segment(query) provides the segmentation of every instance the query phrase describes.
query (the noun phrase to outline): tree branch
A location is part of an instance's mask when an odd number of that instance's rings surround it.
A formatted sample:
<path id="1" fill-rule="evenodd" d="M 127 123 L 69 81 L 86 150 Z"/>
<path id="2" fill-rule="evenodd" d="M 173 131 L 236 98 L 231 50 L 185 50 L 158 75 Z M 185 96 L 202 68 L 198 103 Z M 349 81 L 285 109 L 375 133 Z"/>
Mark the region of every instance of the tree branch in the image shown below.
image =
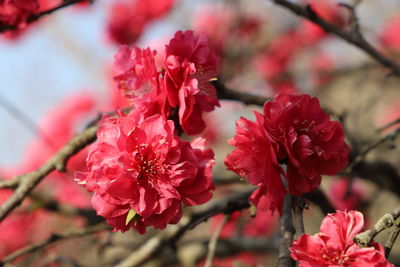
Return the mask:
<path id="1" fill-rule="evenodd" d="M 289 248 L 292 244 L 293 240 L 294 230 L 292 223 L 291 202 L 291 195 L 287 195 L 284 200 L 283 209 L 283 214 L 281 217 L 280 236 L 280 240 L 277 267 L 295 267 L 295 262 L 291 257 Z"/>
<path id="2" fill-rule="evenodd" d="M 216 89 L 218 96 L 219 99 L 232 100 L 240 101 L 241 102 L 248 105 L 254 105 L 263 106 L 266 101 L 270 100 L 270 98 L 254 95 L 243 92 L 241 92 L 227 88 L 223 83 L 218 80 L 213 80 L 209 82 L 214 85 Z"/>
<path id="3" fill-rule="evenodd" d="M 33 172 L 18 176 L 12 179 L 18 180 L 18 184 L 12 196 L 7 199 L 0 207 L 0 222 L 15 208 L 22 203 L 22 202 L 40 181 L 50 173 L 55 170 L 62 172 L 66 172 L 66 164 L 69 158 L 91 143 L 96 139 L 97 126 L 91 126 L 80 134 L 75 136 L 71 140 L 40 168 Z"/>
<path id="4" fill-rule="evenodd" d="M 219 236 L 223 229 L 223 228 L 228 221 L 230 216 L 229 215 L 225 215 L 223 219 L 220 224 L 219 224 L 217 229 L 216 229 L 211 237 L 210 241 L 208 245 L 208 251 L 205 264 L 204 263 L 204 267 L 212 267 L 212 261 L 215 254 L 216 249 L 218 241 Z"/>
<path id="5" fill-rule="evenodd" d="M 398 237 L 400 232 L 400 217 L 395 220 L 395 227 L 390 234 L 390 235 L 385 245 L 385 249 L 384 247 L 385 253 L 385 257 L 388 258 L 396 240 L 397 240 Z"/>
<path id="6" fill-rule="evenodd" d="M 317 188 L 317 189 L 311 192 L 304 194 L 303 197 L 308 200 L 312 202 L 319 207 L 324 214 L 333 213 L 336 211 L 328 199 L 325 194 L 321 189 Z"/>
<path id="7" fill-rule="evenodd" d="M 392 211 L 393 212 L 388 213 L 381 217 L 373 227 L 373 228 L 363 232 L 359 234 L 354 237 L 354 242 L 358 244 L 358 246 L 363 247 L 367 247 L 371 241 L 375 236 L 381 232 L 386 229 L 388 229 L 393 226 L 395 222 L 400 216 L 400 207 L 399 207 Z"/>
<path id="8" fill-rule="evenodd" d="M 236 194 L 226 200 L 219 201 L 209 208 L 204 211 L 196 213 L 188 217 L 182 218 L 179 224 L 174 226 L 172 225 L 148 240 L 138 249 L 117 265 L 116 267 L 131 267 L 140 266 L 161 250 L 164 247 L 168 247 L 176 243 L 183 235 L 187 231 L 193 228 L 199 224 L 220 213 L 226 214 L 230 214 L 235 211 L 245 209 L 250 207 L 248 200 L 248 198 L 252 192 L 252 190 Z"/>
<path id="9" fill-rule="evenodd" d="M 1 262 L 0 260 L 0 266 L 5 266 L 3 265 L 14 260 L 20 257 L 34 252 L 48 247 L 56 243 L 57 242 L 73 238 L 81 237 L 95 233 L 101 231 L 107 230 L 111 230 L 112 228 L 104 223 L 100 224 L 81 229 L 76 229 L 63 233 L 57 234 L 53 234 L 47 239 L 31 245 L 29 245 L 18 250 L 5 257 Z"/>
<path id="10" fill-rule="evenodd" d="M 296 196 L 292 196 L 292 200 L 293 220 L 293 224 L 295 231 L 294 239 L 298 238 L 305 232 L 304 227 L 303 214 L 303 210 L 307 207 L 307 203 L 306 202 L 302 197 Z"/>
<path id="11" fill-rule="evenodd" d="M 354 29 L 352 31 L 348 31 L 342 30 L 330 23 L 326 21 L 313 11 L 310 5 L 303 7 L 290 1 L 286 0 L 270 0 L 279 5 L 289 10 L 293 13 L 301 17 L 305 18 L 318 25 L 325 31 L 329 33 L 332 33 L 351 44 L 357 47 L 362 50 L 371 57 L 382 65 L 390 69 L 395 76 L 400 76 L 400 66 L 396 63 L 383 55 L 366 41 L 361 34 L 357 33 Z"/>

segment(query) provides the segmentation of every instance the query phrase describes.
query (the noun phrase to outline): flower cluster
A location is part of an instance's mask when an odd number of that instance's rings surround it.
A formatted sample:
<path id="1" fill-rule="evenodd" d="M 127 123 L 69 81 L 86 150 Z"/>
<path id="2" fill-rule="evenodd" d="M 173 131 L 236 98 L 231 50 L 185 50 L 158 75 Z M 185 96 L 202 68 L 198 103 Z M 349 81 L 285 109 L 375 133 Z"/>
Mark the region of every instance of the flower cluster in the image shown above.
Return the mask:
<path id="1" fill-rule="evenodd" d="M 30 0 L 26 1 L 22 0 L 0 0 L 0 25 L 3 24 L 13 26 L 17 26 L 25 23 L 29 16 L 35 14 L 39 9 L 39 4 L 38 0 Z"/>
<path id="2" fill-rule="evenodd" d="M 182 216 L 182 205 L 189 206 L 205 203 L 211 198 L 211 190 L 215 187 L 212 183 L 213 151 L 204 148 L 205 140 L 201 138 L 197 138 L 191 143 L 181 140 L 174 135 L 174 123 L 158 114 L 148 117 L 144 117 L 140 110 L 134 110 L 127 115 L 121 114 L 117 117 L 104 117 L 97 134 L 98 141 L 90 147 L 87 160 L 88 172 L 81 172 L 76 174 L 76 179 L 90 191 L 95 191 L 91 202 L 98 214 L 106 218 L 108 224 L 112 225 L 115 230 L 125 231 L 132 227 L 136 228 L 140 233 L 145 233 L 147 225 L 162 229 L 169 223 L 177 223 Z"/>
<path id="3" fill-rule="evenodd" d="M 178 31 L 166 47 L 163 66 L 157 66 L 154 59 L 156 51 L 149 49 L 140 49 L 135 46 L 131 49 L 126 46 L 121 46 L 115 57 L 114 69 L 116 74 L 114 78 L 119 88 L 132 102 L 135 107 L 148 115 L 160 114 L 167 118 L 170 114 L 172 108 L 179 109 L 178 114 L 180 125 L 187 134 L 197 134 L 203 131 L 206 126 L 202 117 L 202 111 L 211 111 L 219 104 L 215 89 L 208 81 L 217 76 L 218 64 L 218 59 L 215 54 L 208 46 L 207 40 L 204 35 L 196 37 L 192 31 Z"/>
<path id="4" fill-rule="evenodd" d="M 108 19 L 108 34 L 110 39 L 117 44 L 132 44 L 139 38 L 148 24 L 154 20 L 163 16 L 169 12 L 173 6 L 175 1 L 173 0 L 161 0 L 157 1 L 139 0 L 121 0 L 119 1 L 115 1 L 109 10 Z"/>
<path id="5" fill-rule="evenodd" d="M 280 94 L 275 97 L 273 101 L 267 102 L 264 106 L 263 114 L 255 112 L 256 120 L 255 122 L 242 118 L 237 122 L 235 137 L 228 142 L 237 148 L 227 156 L 225 160 L 226 166 L 241 176 L 248 178 L 251 183 L 260 187 L 251 195 L 251 202 L 261 209 L 281 210 L 283 198 L 286 193 L 298 195 L 312 191 L 320 185 L 322 174 L 329 175 L 334 175 L 345 167 L 348 162 L 349 149 L 344 140 L 344 135 L 342 127 L 338 122 L 330 121 L 328 116 L 321 108 L 317 99 L 306 95 L 298 95 Z M 282 169 L 281 164 L 286 164 L 286 170 Z M 285 178 L 286 182 L 282 181 L 281 176 Z"/>
<path id="6" fill-rule="evenodd" d="M 364 219 L 362 213 L 352 210 L 348 211 L 338 211 L 333 214 L 329 214 L 322 222 L 319 233 L 313 236 L 304 233 L 300 238 L 294 241 L 291 250 L 291 257 L 299 262 L 299 267 L 318 266 L 362 266 L 389 267 L 393 265 L 387 261 L 384 255 L 383 247 L 378 243 L 373 243 L 373 247 L 361 248 L 352 240 L 356 235 L 361 232 L 364 226 Z"/>

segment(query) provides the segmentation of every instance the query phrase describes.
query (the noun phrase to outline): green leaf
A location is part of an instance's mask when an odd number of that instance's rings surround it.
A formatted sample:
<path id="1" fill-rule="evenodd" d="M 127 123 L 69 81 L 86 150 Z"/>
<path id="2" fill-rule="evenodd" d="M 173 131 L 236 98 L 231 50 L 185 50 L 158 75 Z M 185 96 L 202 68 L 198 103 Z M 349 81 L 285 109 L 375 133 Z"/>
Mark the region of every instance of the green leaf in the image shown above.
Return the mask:
<path id="1" fill-rule="evenodd" d="M 127 215 L 125 224 L 127 225 L 131 222 L 134 217 L 135 217 L 136 213 L 133 209 L 130 209 Z"/>

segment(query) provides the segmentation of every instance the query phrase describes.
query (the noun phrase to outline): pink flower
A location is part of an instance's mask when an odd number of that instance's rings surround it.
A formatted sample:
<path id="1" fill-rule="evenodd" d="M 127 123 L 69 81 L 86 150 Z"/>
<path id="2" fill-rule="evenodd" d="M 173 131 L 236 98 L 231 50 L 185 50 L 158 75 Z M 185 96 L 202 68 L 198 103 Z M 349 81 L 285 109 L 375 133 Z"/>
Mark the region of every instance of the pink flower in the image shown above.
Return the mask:
<path id="1" fill-rule="evenodd" d="M 359 208 L 363 201 L 365 195 L 363 189 L 362 185 L 359 180 L 353 180 L 350 189 L 349 194 L 347 194 L 350 180 L 347 178 L 342 178 L 337 180 L 336 180 L 330 185 L 328 193 L 328 197 L 334 208 L 338 210 L 348 210 L 355 209 Z"/>
<path id="2" fill-rule="evenodd" d="M 302 44 L 299 40 L 299 36 L 297 32 L 293 30 L 289 30 L 289 31 L 275 38 L 268 46 L 268 50 L 258 58 L 257 58 L 255 62 L 258 69 L 265 79 L 271 79 L 275 78 L 283 72 L 287 71 L 293 58 L 299 51 L 302 47 Z"/>
<path id="3" fill-rule="evenodd" d="M 346 23 L 345 9 L 338 5 L 335 1 L 325 0 L 307 0 L 306 3 L 310 5 L 311 9 L 319 16 L 323 19 L 339 28 L 343 27 Z M 306 20 L 302 20 L 300 24 L 299 31 L 301 38 L 306 44 L 311 45 L 315 44 L 319 41 L 329 35 L 321 28 L 316 24 L 310 21 Z"/>
<path id="4" fill-rule="evenodd" d="M 134 110 L 126 116 L 121 113 L 119 118 L 112 117 L 104 118 L 97 134 L 98 141 L 90 147 L 87 159 L 88 173 L 76 173 L 76 179 L 90 191 L 95 191 L 91 202 L 98 214 L 106 218 L 108 224 L 112 225 L 115 230 L 125 231 L 132 227 L 136 228 L 140 233 L 145 233 L 147 225 L 162 229 L 169 223 L 176 224 L 182 216 L 182 205 L 189 206 L 203 204 L 211 198 L 211 190 L 215 187 L 212 183 L 213 151 L 204 148 L 205 139 L 197 138 L 191 144 L 174 136 L 174 125 L 172 121 L 166 120 L 160 115 L 156 115 L 145 118 L 139 111 Z"/>
<path id="5" fill-rule="evenodd" d="M 212 111 L 215 106 L 219 106 L 219 104 L 214 86 L 209 83 L 210 79 L 217 77 L 218 59 L 208 46 L 206 37 L 202 35 L 195 37 L 193 31 L 178 31 L 170 42 L 166 47 L 166 51 L 165 68 L 166 70 L 164 79 L 169 105 L 173 107 L 179 106 L 179 119 L 182 126 L 183 130 L 189 134 L 197 134 L 204 130 L 205 126 L 202 116 L 202 111 Z"/>
<path id="6" fill-rule="evenodd" d="M 173 0 L 161 0 L 157 1 L 139 0 L 125 0 L 114 2 L 110 9 L 110 13 L 108 15 L 108 34 L 110 39 L 114 42 L 120 44 L 132 44 L 140 37 L 146 27 L 150 22 L 163 16 L 168 13 L 173 6 L 175 1 Z"/>
<path id="7" fill-rule="evenodd" d="M 329 214 L 322 222 L 319 233 L 313 236 L 304 233 L 300 238 L 294 241 L 291 250 L 291 254 L 292 258 L 300 262 L 299 267 L 324 266 L 341 266 L 345 267 L 356 266 L 363 266 L 388 267 L 393 265 L 386 260 L 384 255 L 383 248 L 380 244 L 375 243 L 373 247 L 361 248 L 352 240 L 356 234 L 360 233 L 364 226 L 364 221 L 362 213 L 352 210 L 350 211 L 338 211 L 333 214 Z"/>
<path id="8" fill-rule="evenodd" d="M 226 166 L 241 176 L 248 178 L 251 183 L 260 187 L 252 194 L 250 201 L 261 209 L 276 209 L 281 210 L 283 198 L 286 193 L 297 195 L 312 191 L 320 185 L 322 174 L 333 175 L 342 170 L 348 163 L 349 148 L 344 141 L 344 135 L 342 127 L 338 122 L 330 121 L 328 116 L 321 108 L 317 99 L 306 95 L 298 95 L 280 94 L 275 97 L 273 101 L 265 103 L 263 115 L 255 111 L 256 123 L 243 118 L 237 121 L 236 134 L 233 139 L 229 140 L 230 144 L 237 148 L 224 159 Z M 281 175 L 286 178 L 288 186 L 284 186 Z M 280 162 L 286 164 L 286 171 L 281 167 Z"/>
<path id="9" fill-rule="evenodd" d="M 34 14 L 38 11 L 39 5 L 37 0 L 0 0 L 0 25 L 2 24 L 14 26 L 19 26 L 25 25 L 28 17 Z"/>
<path id="10" fill-rule="evenodd" d="M 387 49 L 390 49 L 398 51 L 400 50 L 400 19 L 398 16 L 389 20 L 383 28 L 382 31 L 379 36 L 379 39 L 383 47 Z"/>
<path id="11" fill-rule="evenodd" d="M 114 77 L 118 87 L 131 102 L 136 109 L 140 109 L 146 117 L 156 114 L 162 114 L 166 119 L 168 116 L 170 111 L 166 99 L 165 89 L 161 87 L 164 85 L 161 79 L 161 74 L 156 65 L 155 60 L 156 51 L 149 48 L 141 49 L 135 46 L 131 49 L 127 46 L 121 46 L 115 56 L 114 67 L 115 76 Z"/>
<path id="12" fill-rule="evenodd" d="M 54 8 L 61 5 L 63 1 L 61 0 L 38 0 L 39 4 L 39 12 L 44 12 Z"/>
<path id="13" fill-rule="evenodd" d="M 26 150 L 23 162 L 12 171 L 13 176 L 14 175 L 33 171 L 40 167 L 71 139 L 79 130 L 80 126 L 93 117 L 96 99 L 92 95 L 85 93 L 76 93 L 65 98 L 64 101 L 47 113 L 40 123 L 39 128 L 41 130 L 37 139 L 30 143 Z M 84 190 L 73 181 L 73 172 L 85 170 L 84 159 L 86 151 L 81 151 L 72 157 L 68 162 L 67 169 L 70 172 L 64 173 L 60 173 L 56 171 L 52 172 L 46 181 L 39 186 L 48 194 L 50 194 L 59 201 L 79 207 L 86 207 L 90 206 L 89 196 Z"/>

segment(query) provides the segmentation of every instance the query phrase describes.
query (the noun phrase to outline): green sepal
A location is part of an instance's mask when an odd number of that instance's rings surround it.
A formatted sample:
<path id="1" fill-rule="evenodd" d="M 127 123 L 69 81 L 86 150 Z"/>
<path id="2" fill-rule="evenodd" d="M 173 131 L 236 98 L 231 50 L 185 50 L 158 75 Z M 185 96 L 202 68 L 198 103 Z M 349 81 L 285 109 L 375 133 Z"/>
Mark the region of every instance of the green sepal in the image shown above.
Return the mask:
<path id="1" fill-rule="evenodd" d="M 130 209 L 127 215 L 125 225 L 128 225 L 136 215 L 136 212 L 132 209 Z"/>

